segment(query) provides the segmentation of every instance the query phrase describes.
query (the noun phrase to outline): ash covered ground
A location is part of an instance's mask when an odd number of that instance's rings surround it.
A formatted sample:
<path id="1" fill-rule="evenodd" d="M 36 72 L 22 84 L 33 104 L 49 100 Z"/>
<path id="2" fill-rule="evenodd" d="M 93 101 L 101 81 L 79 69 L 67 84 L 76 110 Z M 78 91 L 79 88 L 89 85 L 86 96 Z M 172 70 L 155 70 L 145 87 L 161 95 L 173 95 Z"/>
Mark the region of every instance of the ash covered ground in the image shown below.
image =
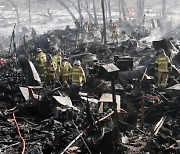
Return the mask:
<path id="1" fill-rule="evenodd" d="M 0 153 L 8 153 L 49 154 L 62 153 L 101 153 L 105 154 L 110 153 L 133 153 L 148 153 L 152 154 L 161 153 L 179 153 L 179 142 L 180 138 L 179 133 L 179 95 L 180 83 L 179 42 L 178 19 L 175 4 L 178 6 L 178 2 L 172 2 L 167 5 L 171 10 L 174 6 L 174 12 L 167 11 L 165 19 L 161 18 L 160 7 L 160 2 L 155 5 L 145 4 L 145 16 L 135 25 L 135 9 L 136 2 L 126 2 L 132 12 L 131 16 L 123 17 L 121 22 L 119 22 L 119 16 L 117 2 L 113 0 L 111 11 L 113 21 L 118 27 L 118 35 L 117 39 L 113 37 L 112 23 L 109 23 L 108 13 L 106 13 L 106 37 L 107 41 L 105 44 L 102 30 L 103 26 L 101 4 L 98 2 L 97 9 L 99 26 L 86 31 L 85 26 L 80 28 L 74 24 L 74 20 L 67 10 L 57 1 L 35 2 L 32 3 L 32 21 L 30 26 L 36 30 L 36 35 L 32 33 L 32 29 L 29 29 L 28 5 L 23 1 L 18 4 L 20 15 L 19 24 L 16 23 L 16 15 L 15 8 L 10 0 L 8 4 L 4 1 L 0 11 L 2 12 L 1 33 L 1 59 L 5 61 L 0 68 L 0 120 L 1 124 L 0 139 Z M 45 53 L 53 55 L 55 50 L 61 50 L 64 57 L 68 58 L 71 64 L 77 59 L 81 61 L 86 74 L 87 81 L 83 86 L 81 90 L 77 89 L 76 90 L 63 86 L 59 78 L 53 85 L 46 85 L 46 81 L 38 80 L 37 64 L 35 58 L 37 53 L 37 48 L 41 48 Z M 171 62 L 172 70 L 169 74 L 168 83 L 165 89 L 159 89 L 157 85 L 157 73 L 155 70 L 155 61 L 158 49 L 164 49 Z M 78 19 L 79 15 L 72 4 L 79 4 L 75 2 L 66 4 Z M 88 18 L 88 12 L 82 9 L 84 18 L 82 25 L 85 25 L 86 18 Z M 93 3 L 89 7 L 92 14 Z M 81 4 L 86 5 L 85 0 Z M 151 6 L 154 6 L 151 11 Z"/>

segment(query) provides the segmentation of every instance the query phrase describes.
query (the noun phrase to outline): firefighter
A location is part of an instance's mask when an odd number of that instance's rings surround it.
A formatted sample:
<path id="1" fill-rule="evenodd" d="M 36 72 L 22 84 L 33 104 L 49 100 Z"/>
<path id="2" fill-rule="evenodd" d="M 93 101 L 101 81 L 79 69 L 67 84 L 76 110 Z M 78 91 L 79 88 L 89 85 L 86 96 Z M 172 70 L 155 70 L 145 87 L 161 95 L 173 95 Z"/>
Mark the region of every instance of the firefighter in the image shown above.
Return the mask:
<path id="1" fill-rule="evenodd" d="M 171 64 L 169 58 L 166 54 L 164 50 L 162 49 L 161 48 L 158 52 L 158 54 L 155 61 L 155 69 L 158 73 L 158 88 L 165 89 L 166 85 L 167 87 L 168 75 L 169 73 L 172 69 Z"/>
<path id="2" fill-rule="evenodd" d="M 113 27 L 112 35 L 113 43 L 118 43 L 118 32 L 117 25 L 114 24 Z"/>
<path id="3" fill-rule="evenodd" d="M 88 31 L 89 23 L 87 19 L 84 23 L 83 28 L 83 30 L 86 32 L 84 33 L 88 33 Z"/>
<path id="4" fill-rule="evenodd" d="M 54 85 L 55 77 L 55 73 L 56 69 L 55 62 L 54 64 L 53 59 L 51 55 L 49 54 L 48 53 L 47 60 L 45 66 L 45 77 L 46 81 L 45 79 L 46 85 L 50 86 L 51 84 L 51 86 Z"/>
<path id="5" fill-rule="evenodd" d="M 122 25 L 122 21 L 123 22 L 121 15 L 118 20 L 119 27 L 123 26 Z"/>
<path id="6" fill-rule="evenodd" d="M 2 58 L 0 58 L 0 68 L 4 66 L 6 63 L 6 61 Z"/>
<path id="7" fill-rule="evenodd" d="M 73 63 L 73 67 L 71 71 L 71 77 L 72 85 L 75 84 L 79 86 L 79 87 L 83 86 L 81 85 L 86 82 L 85 72 L 84 71 L 82 67 L 81 66 L 81 62 L 79 60 L 75 60 L 74 65 Z"/>
<path id="8" fill-rule="evenodd" d="M 45 73 L 44 75 L 45 71 L 45 64 L 47 60 L 46 54 L 43 52 L 41 48 L 38 48 L 37 51 L 36 61 L 37 63 L 37 69 L 42 81 L 44 80 L 44 77 Z"/>
<path id="9" fill-rule="evenodd" d="M 62 60 L 62 62 L 60 68 L 60 75 L 62 82 L 62 83 L 64 86 L 68 86 L 68 81 L 70 76 L 70 72 L 72 67 L 70 63 L 69 63 L 67 58 L 64 57 Z"/>
<path id="10" fill-rule="evenodd" d="M 90 38 L 94 38 L 95 26 L 93 23 L 90 23 L 88 27 L 88 37 Z"/>
<path id="11" fill-rule="evenodd" d="M 57 79 L 59 79 L 60 75 L 60 68 L 62 59 L 62 55 L 61 50 L 60 52 L 59 49 L 53 57 L 53 63 L 54 61 L 56 72 L 55 70 L 56 78 Z"/>

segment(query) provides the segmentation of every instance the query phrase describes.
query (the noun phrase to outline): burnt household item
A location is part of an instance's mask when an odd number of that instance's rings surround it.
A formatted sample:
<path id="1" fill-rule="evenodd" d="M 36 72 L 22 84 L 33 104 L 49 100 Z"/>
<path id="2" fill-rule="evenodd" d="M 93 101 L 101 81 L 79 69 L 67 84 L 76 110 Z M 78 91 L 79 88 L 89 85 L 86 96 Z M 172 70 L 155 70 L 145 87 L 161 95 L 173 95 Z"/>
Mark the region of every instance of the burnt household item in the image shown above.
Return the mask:
<path id="1" fill-rule="evenodd" d="M 140 66 L 138 67 L 134 70 L 124 71 L 120 71 L 119 74 L 119 81 L 125 81 L 129 83 L 135 83 L 132 81 L 136 79 L 137 80 L 141 80 L 142 79 L 145 72 L 146 71 L 146 67 Z"/>
<path id="2" fill-rule="evenodd" d="M 115 128 L 114 131 L 115 135 L 113 141 L 114 139 L 114 143 L 116 143 L 118 135 L 118 122 L 117 107 L 116 95 L 115 90 L 115 79 L 117 79 L 117 73 L 119 72 L 119 68 L 117 67 L 112 63 L 109 64 L 101 65 L 102 69 L 104 73 L 105 74 L 101 74 L 107 79 L 105 80 L 109 80 L 111 81 L 112 93 L 113 104 L 114 116 L 115 116 L 114 120 L 115 124 Z"/>
<path id="3" fill-rule="evenodd" d="M 22 71 L 25 77 L 27 87 L 28 86 L 40 86 L 42 85 L 41 80 L 37 71 L 33 63 L 27 59 L 24 55 L 20 55 L 19 57 L 19 61 L 21 68 L 22 66 Z"/>
<path id="4" fill-rule="evenodd" d="M 101 65 L 99 69 L 98 76 L 99 78 L 109 81 L 110 81 L 114 78 L 113 77 L 115 78 L 119 76 L 118 75 L 119 68 L 117 67 L 112 63 L 109 64 Z"/>
<path id="5" fill-rule="evenodd" d="M 161 40 L 153 41 L 152 44 L 154 48 L 154 49 L 158 51 L 160 49 L 164 49 L 167 56 L 173 58 L 178 52 L 178 51 L 175 46 L 174 46 L 170 40 L 162 39 L 164 40 Z"/>
<path id="6" fill-rule="evenodd" d="M 119 57 L 117 54 L 115 57 L 114 55 L 114 59 L 115 65 L 121 70 L 119 71 L 124 71 L 131 70 L 133 67 L 133 58 L 128 56 L 123 57 Z"/>
<path id="7" fill-rule="evenodd" d="M 166 93 L 172 97 L 175 97 L 180 96 L 180 84 L 177 84 L 168 88 L 166 88 Z"/>

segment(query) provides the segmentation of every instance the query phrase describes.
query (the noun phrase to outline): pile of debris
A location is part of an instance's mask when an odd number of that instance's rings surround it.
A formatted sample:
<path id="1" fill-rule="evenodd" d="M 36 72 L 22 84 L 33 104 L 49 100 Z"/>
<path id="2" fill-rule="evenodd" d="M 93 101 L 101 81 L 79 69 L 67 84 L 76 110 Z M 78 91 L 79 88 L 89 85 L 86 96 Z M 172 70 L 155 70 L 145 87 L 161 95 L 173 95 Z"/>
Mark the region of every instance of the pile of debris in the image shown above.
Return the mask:
<path id="1" fill-rule="evenodd" d="M 87 78 L 87 82 L 83 87 L 81 92 L 75 92 L 61 85 L 50 88 L 45 88 L 39 79 L 38 74 L 32 62 L 21 57 L 7 59 L 6 65 L 1 68 L 0 95 L 1 96 L 0 107 L 1 134 L 0 153 L 19 153 L 20 151 L 28 153 L 113 153 L 179 153 L 179 143 L 180 139 L 179 132 L 180 125 L 179 118 L 179 91 L 180 87 L 179 68 L 179 51 L 172 42 L 167 40 L 153 41 L 153 48 L 148 44 L 143 43 L 133 39 L 129 39 L 118 44 L 108 44 L 108 49 L 101 44 L 96 42 L 90 42 L 82 44 L 82 48 L 77 48 L 75 39 L 68 39 L 62 35 L 68 36 L 72 33 L 75 37 L 76 31 L 69 33 L 61 31 L 53 31 L 51 37 L 51 42 L 48 42 L 48 36 L 43 35 L 44 41 L 28 41 L 28 50 L 31 55 L 36 47 L 44 48 L 46 52 L 50 52 L 56 45 L 64 51 L 71 61 L 75 59 L 80 59 L 86 67 Z M 159 91 L 156 87 L 156 78 L 154 68 L 154 64 L 156 51 L 161 48 L 165 49 L 172 60 L 173 68 L 168 83 L 169 84 L 165 91 Z M 24 45 L 17 50 L 17 55 L 24 53 Z M 91 61 L 96 62 L 95 67 L 90 67 Z M 37 40 L 43 40 L 41 36 Z M 39 42 L 39 44 L 34 43 Z"/>

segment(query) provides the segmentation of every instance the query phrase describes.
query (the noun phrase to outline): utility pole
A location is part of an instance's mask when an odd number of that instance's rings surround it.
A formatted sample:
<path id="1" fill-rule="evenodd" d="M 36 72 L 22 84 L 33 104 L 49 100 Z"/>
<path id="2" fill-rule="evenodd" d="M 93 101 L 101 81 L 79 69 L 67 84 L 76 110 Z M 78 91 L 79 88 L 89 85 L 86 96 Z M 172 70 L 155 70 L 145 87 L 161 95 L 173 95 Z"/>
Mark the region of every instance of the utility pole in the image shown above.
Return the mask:
<path id="1" fill-rule="evenodd" d="M 162 0 L 162 18 L 165 18 L 166 16 L 166 4 L 167 0 Z"/>
<path id="2" fill-rule="evenodd" d="M 104 0 L 101 0 L 102 11 L 103 17 L 103 33 L 102 34 L 104 39 L 104 43 L 105 49 L 107 47 L 107 43 L 106 34 L 106 24 L 105 11 L 104 4 Z"/>

